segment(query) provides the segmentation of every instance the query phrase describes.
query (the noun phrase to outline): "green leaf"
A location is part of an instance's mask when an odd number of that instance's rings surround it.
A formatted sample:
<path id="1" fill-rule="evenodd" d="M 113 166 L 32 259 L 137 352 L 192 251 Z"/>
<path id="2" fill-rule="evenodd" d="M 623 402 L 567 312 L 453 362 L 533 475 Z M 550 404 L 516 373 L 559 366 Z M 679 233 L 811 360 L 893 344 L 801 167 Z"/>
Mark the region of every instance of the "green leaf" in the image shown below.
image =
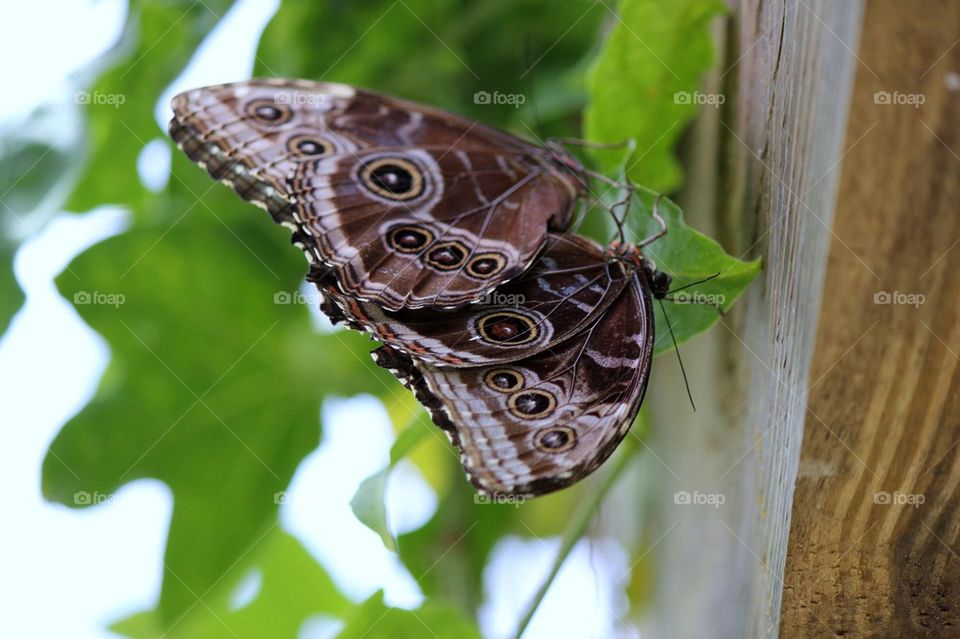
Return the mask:
<path id="1" fill-rule="evenodd" d="M 716 241 L 689 226 L 684 222 L 681 210 L 667 198 L 661 198 L 657 209 L 667 224 L 668 233 L 643 249 L 645 255 L 654 261 L 658 268 L 673 277 L 671 290 L 711 278 L 674 295 L 677 302 L 663 301 L 678 345 L 686 341 L 709 328 L 720 319 L 720 313 L 714 305 L 725 311 L 729 310 L 737 299 L 760 272 L 762 260 L 743 261 L 727 254 Z M 627 225 L 631 240 L 635 242 L 653 235 L 661 228 L 650 214 L 658 195 L 651 190 L 638 187 L 634 200 L 635 206 L 627 218 Z M 655 356 L 671 349 L 673 344 L 658 303 L 655 310 L 656 328 Z"/>
<path id="2" fill-rule="evenodd" d="M 470 483 L 465 480 L 463 468 L 456 455 L 446 455 L 447 471 L 450 475 L 449 490 L 442 497 L 431 520 L 423 527 L 399 537 L 400 558 L 427 597 L 441 596 L 455 604 L 463 611 L 475 610 L 482 602 L 482 575 L 488 556 L 500 538 L 508 532 L 529 533 L 519 522 L 526 506 L 497 503 L 484 503 Z"/>
<path id="3" fill-rule="evenodd" d="M 165 200 L 171 214 L 164 224 L 141 224 L 88 250 L 71 264 L 72 274 L 57 281 L 63 295 L 74 302 L 83 319 L 107 340 L 113 357 L 93 401 L 64 427 L 51 446 L 43 468 L 44 496 L 68 505 L 79 505 L 74 494 L 113 493 L 120 485 L 141 477 L 156 477 L 171 486 L 175 502 L 165 561 L 172 575 L 164 580 L 159 610 L 163 623 L 171 623 L 196 602 L 195 593 L 204 593 L 240 558 L 251 550 L 276 517 L 277 493 L 285 489 L 300 460 L 318 445 L 320 404 L 326 393 L 383 392 L 390 374 L 380 372 L 365 354 L 370 340 L 356 333 L 316 334 L 304 305 L 287 303 L 302 281 L 305 266 L 302 256 L 289 245 L 289 234 L 254 207 L 241 202 L 224 186 L 212 185 L 201 206 L 192 194 L 205 192 L 191 181 L 207 179 L 200 169 L 178 159 Z"/>
<path id="4" fill-rule="evenodd" d="M 695 117 L 697 109 L 694 98 L 701 76 L 713 63 L 713 45 L 708 28 L 711 19 L 726 10 L 722 0 L 621 0 L 616 19 L 602 51 L 587 80 L 589 105 L 585 113 L 585 132 L 587 139 L 596 142 L 615 143 L 630 139 L 636 140 L 636 151 L 630 162 L 628 176 L 636 182 L 662 192 L 670 192 L 682 182 L 682 171 L 672 151 L 686 124 Z M 620 162 L 619 154 L 597 150 L 594 155 L 605 172 L 612 172 Z"/>
<path id="5" fill-rule="evenodd" d="M 174 508 L 165 560 L 167 568 L 158 607 L 118 625 L 131 636 L 292 636 L 305 616 L 320 611 L 346 616 L 342 598 L 303 549 L 277 551 L 284 569 L 269 567 L 276 538 L 277 492 L 284 490 L 301 459 L 317 445 L 319 406 L 326 395 L 395 390 L 397 382 L 368 359 L 369 340 L 355 333 L 316 334 L 302 305 L 274 304 L 275 293 L 297 291 L 306 267 L 286 232 L 176 154 L 170 185 L 158 195 L 141 187 L 135 164 L 144 143 L 164 134 L 153 119 L 155 102 L 230 4 L 134 0 L 123 43 L 111 55 L 118 66 L 108 71 L 89 91 L 114 101 L 84 107 L 90 122 L 90 160 L 69 205 L 76 210 L 117 202 L 133 211 L 133 229 L 90 249 L 71 264 L 74 276 L 57 281 L 62 292 L 110 347 L 112 359 L 93 401 L 68 423 L 52 444 L 43 469 L 43 494 L 69 506 L 81 505 L 83 493 L 112 494 L 122 484 L 140 477 L 157 477 L 173 490 Z M 377 0 L 369 2 L 283 3 L 260 43 L 257 74 L 346 81 L 428 102 L 532 137 L 534 100 L 540 102 L 549 134 L 575 135 L 586 96 L 582 75 L 608 8 L 591 1 L 491 0 L 480 3 L 463 0 Z M 440 507 L 427 526 L 393 541 L 383 500 L 388 470 L 363 485 L 352 504 L 359 518 L 393 544 L 429 599 L 418 611 L 391 610 L 378 595 L 356 609 L 342 636 L 439 636 L 479 636 L 474 625 L 460 614 L 473 612 L 482 600 L 481 578 L 489 552 L 506 531 L 525 533 L 515 506 L 477 504 L 456 457 L 444 448 L 435 465 L 444 479 Z M 590 138 L 642 136 L 672 121 L 675 105 L 663 104 L 637 118 L 637 93 L 650 78 L 629 65 L 608 73 L 637 52 L 607 61 L 624 47 L 616 23 L 590 85 Z M 671 41 L 679 57 L 700 49 L 688 30 L 699 14 L 679 16 L 672 5 L 657 4 L 659 25 L 657 47 Z M 254 566 L 264 573 L 263 593 L 238 612 L 229 610 L 227 593 Z M 676 135 L 670 134 L 636 173 L 654 177 L 642 182 L 662 188 Z M 660 264 L 683 279 L 699 272 L 665 243 L 648 248 L 666 252 Z M 524 94 L 523 108 L 477 104 L 475 91 Z M 404 431 L 391 449 L 391 467 L 418 442 Z M 706 327 L 684 316 L 695 308 L 679 308 L 682 336 Z M 720 247 L 706 245 L 691 230 L 688 249 L 709 256 Z M 624 0 L 624 16 L 642 17 L 641 3 Z M 671 220 L 671 235 L 684 238 L 678 210 Z M 528 64 L 524 64 L 524 34 L 530 34 Z M 740 277 L 748 281 L 756 274 L 744 266 Z"/>
<path id="6" fill-rule="evenodd" d="M 24 295 L 20 289 L 13 272 L 13 261 L 16 250 L 16 246 L 0 237 L 0 337 L 6 330 L 10 321 L 16 312 L 21 306 L 24 300 Z"/>
<path id="7" fill-rule="evenodd" d="M 389 639 L 415 637 L 455 637 L 459 639 L 480 639 L 481 635 L 475 623 L 447 604 L 429 599 L 419 609 L 411 611 L 388 607 L 383 603 L 383 592 L 377 592 L 358 608 L 337 639 Z"/>
<path id="8" fill-rule="evenodd" d="M 538 127 L 538 116 L 549 118 L 544 124 L 549 134 L 572 136 L 578 132 L 577 114 L 586 101 L 581 73 L 572 73 L 591 51 L 606 11 L 601 4 L 590 0 L 551 2 L 543 0 L 403 0 L 372 0 L 367 2 L 283 3 L 261 39 L 255 75 L 282 76 L 346 82 L 424 102 L 495 125 L 508 127 L 529 138 Z M 523 104 L 483 104 L 473 98 L 478 91 L 522 96 Z M 536 110 L 533 103 L 543 103 L 546 108 Z"/>
<path id="9" fill-rule="evenodd" d="M 314 615 L 324 614 L 339 618 L 346 616 L 355 608 L 337 589 L 330 577 L 296 539 L 275 527 L 250 555 L 220 583 L 206 605 L 197 603 L 166 632 L 156 610 L 141 612 L 113 624 L 110 629 L 132 639 L 191 639 L 197 637 L 208 639 L 259 639 L 265 637 L 280 639 L 298 637 L 302 624 Z M 251 602 L 236 610 L 230 605 L 230 596 L 252 571 L 257 571 L 260 576 L 260 590 Z"/>
<path id="10" fill-rule="evenodd" d="M 397 552 L 397 541 L 389 526 L 386 504 L 386 491 L 391 471 L 401 459 L 405 458 L 425 437 L 430 429 L 436 428 L 426 416 L 425 411 L 419 411 L 418 415 L 403 429 L 391 447 L 389 464 L 384 468 L 365 479 L 358 488 L 350 503 L 354 515 L 365 525 L 379 535 L 386 548 L 394 552 Z"/>
<path id="11" fill-rule="evenodd" d="M 15 130 L 0 130 L 0 337 L 5 332 L 11 319 L 24 302 L 24 296 L 14 276 L 13 261 L 20 242 L 44 227 L 62 202 L 76 149 L 70 148 L 72 140 L 55 130 L 51 121 L 64 116 L 63 112 L 47 109 L 38 109 Z"/>
<path id="12" fill-rule="evenodd" d="M 386 511 L 385 494 L 390 472 L 393 466 L 388 466 L 368 477 L 361 483 L 350 503 L 351 509 L 358 520 L 379 535 L 385 547 L 391 551 L 396 552 L 398 543 L 390 530 Z"/>
<path id="13" fill-rule="evenodd" d="M 2 227 L 8 235 L 22 235 L 41 228 L 55 212 L 62 200 L 75 149 L 66 144 L 54 144 L 42 139 L 14 137 L 4 141 L 0 150 L 0 217 L 3 221 Z M 29 118 L 24 125 L 27 131 L 37 133 L 45 127 L 45 119 L 53 116 L 40 112 Z M 48 136 L 54 136 L 55 132 L 48 132 Z"/>
<path id="14" fill-rule="evenodd" d="M 154 120 L 154 111 L 161 94 L 183 69 L 201 42 L 233 4 L 231 0 L 207 0 L 200 2 L 189 0 L 136 0 L 131 2 L 123 37 L 105 59 L 113 66 L 100 76 L 93 86 L 74 97 L 86 114 L 89 153 L 84 172 L 67 206 L 70 210 L 84 211 L 106 203 L 128 204 L 139 213 L 150 201 L 154 195 L 141 184 L 137 170 L 137 158 L 146 142 L 166 134 Z"/>

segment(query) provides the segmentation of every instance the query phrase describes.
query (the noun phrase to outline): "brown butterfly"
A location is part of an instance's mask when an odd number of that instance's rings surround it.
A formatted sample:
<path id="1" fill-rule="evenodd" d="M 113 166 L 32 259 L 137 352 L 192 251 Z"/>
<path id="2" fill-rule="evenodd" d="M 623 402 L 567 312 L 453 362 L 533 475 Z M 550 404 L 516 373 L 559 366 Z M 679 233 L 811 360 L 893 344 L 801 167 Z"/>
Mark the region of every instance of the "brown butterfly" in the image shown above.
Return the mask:
<path id="1" fill-rule="evenodd" d="M 331 279 L 315 269 L 310 276 L 324 295 L 323 310 L 334 319 L 366 331 L 385 344 L 373 353 L 374 359 L 410 387 L 457 447 L 469 478 L 481 491 L 497 494 L 536 496 L 573 484 L 592 472 L 610 455 L 628 431 L 642 403 L 651 366 L 654 340 L 653 298 L 665 298 L 670 280 L 633 246 L 617 245 L 605 250 L 587 238 L 571 235 L 550 235 L 547 250 L 528 272 L 498 289 L 486 302 L 449 310 L 403 310 L 394 312 L 345 296 Z"/>
<path id="2" fill-rule="evenodd" d="M 170 133 L 181 149 L 216 178 L 229 184 L 243 197 L 267 209 L 277 221 L 296 231 L 311 263 L 332 270 L 340 290 L 357 300 L 373 302 L 386 309 L 448 307 L 476 301 L 498 286 L 525 271 L 543 248 L 548 232 L 568 228 L 576 205 L 586 190 L 585 171 L 578 161 L 558 145 L 536 146 L 506 133 L 433 108 L 346 85 L 298 80 L 261 79 L 190 90 L 174 97 Z"/>
<path id="3" fill-rule="evenodd" d="M 369 333 L 384 344 L 373 356 L 411 388 L 458 447 L 470 480 L 483 492 L 535 496 L 570 485 L 592 472 L 609 456 L 628 431 L 642 401 L 650 371 L 654 339 L 652 299 L 665 297 L 670 279 L 641 254 L 640 248 L 667 232 L 654 207 L 662 231 L 636 246 L 616 245 L 606 249 L 580 236 L 557 234 L 569 226 L 575 204 L 585 195 L 588 171 L 558 145 L 535 146 L 510 135 L 434 109 L 344 85 L 287 80 L 257 80 L 188 91 L 175 98 L 171 135 L 189 156 L 294 231 L 294 241 L 312 262 L 309 277 L 323 294 L 322 309 L 333 319 Z M 630 189 L 618 204 L 628 210 Z"/>

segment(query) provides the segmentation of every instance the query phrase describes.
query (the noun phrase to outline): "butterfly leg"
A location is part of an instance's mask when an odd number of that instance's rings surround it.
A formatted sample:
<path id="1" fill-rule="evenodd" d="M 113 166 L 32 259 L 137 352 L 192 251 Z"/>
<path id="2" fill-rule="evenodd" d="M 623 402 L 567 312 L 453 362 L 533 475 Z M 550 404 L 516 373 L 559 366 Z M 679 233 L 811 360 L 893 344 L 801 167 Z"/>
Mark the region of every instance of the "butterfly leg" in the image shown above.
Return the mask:
<path id="1" fill-rule="evenodd" d="M 667 234 L 667 226 L 659 211 L 659 203 L 663 197 L 662 195 L 658 195 L 654 201 L 651 214 L 654 219 L 660 226 L 660 230 L 655 234 L 644 239 L 636 245 L 637 248 L 641 248 L 653 242 Z"/>
<path id="2" fill-rule="evenodd" d="M 613 180 L 602 174 L 585 168 L 585 173 L 603 183 L 618 190 L 623 190 L 625 194 L 613 203 L 609 205 L 603 203 L 602 198 L 596 198 L 598 203 L 609 212 L 617 228 L 617 238 L 619 243 L 624 244 L 625 240 L 624 228 L 626 217 L 629 212 L 635 188 L 628 179 L 617 181 Z M 618 216 L 617 211 L 618 207 L 622 209 L 622 213 Z"/>

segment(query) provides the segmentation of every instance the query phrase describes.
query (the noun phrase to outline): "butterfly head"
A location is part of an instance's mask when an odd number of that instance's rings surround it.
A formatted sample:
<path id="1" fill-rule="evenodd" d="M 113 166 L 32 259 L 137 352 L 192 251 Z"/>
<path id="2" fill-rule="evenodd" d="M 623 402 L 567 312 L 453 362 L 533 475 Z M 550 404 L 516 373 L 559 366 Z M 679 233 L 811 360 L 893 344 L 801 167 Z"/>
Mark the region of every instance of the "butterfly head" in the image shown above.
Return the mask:
<path id="1" fill-rule="evenodd" d="M 672 280 L 669 274 L 657 269 L 655 263 L 643 255 L 639 246 L 620 242 L 613 242 L 608 249 L 608 254 L 616 261 L 641 274 L 646 280 L 655 299 L 662 299 L 668 294 Z"/>

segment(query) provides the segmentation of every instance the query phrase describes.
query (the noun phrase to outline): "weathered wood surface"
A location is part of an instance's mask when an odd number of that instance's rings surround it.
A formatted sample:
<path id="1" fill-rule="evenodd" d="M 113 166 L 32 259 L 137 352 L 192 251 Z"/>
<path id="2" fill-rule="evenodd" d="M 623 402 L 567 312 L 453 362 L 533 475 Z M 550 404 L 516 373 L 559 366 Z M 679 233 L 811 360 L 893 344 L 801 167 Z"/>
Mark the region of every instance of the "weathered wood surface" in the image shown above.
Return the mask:
<path id="1" fill-rule="evenodd" d="M 736 639 L 777 635 L 790 510 L 804 422 L 807 384 L 821 298 L 853 74 L 862 7 L 858 0 L 746 1 L 734 2 L 725 40 L 727 52 L 714 79 L 728 98 L 720 114 L 705 112 L 704 135 L 694 134 L 692 157 L 703 151 L 696 141 L 709 139 L 712 125 L 721 142 L 711 171 L 694 170 L 683 202 L 689 218 L 706 231 L 712 228 L 735 255 L 764 258 L 765 270 L 733 314 L 723 319 L 720 326 L 682 349 L 699 408 L 691 417 L 678 370 L 667 358 L 659 358 L 652 387 L 655 435 L 649 446 L 661 463 L 657 493 L 663 498 L 658 514 L 656 591 L 649 636 Z M 674 504 L 672 497 L 677 490 L 723 497 L 720 506 Z M 715 186 L 714 197 L 703 196 Z"/>
<path id="2" fill-rule="evenodd" d="M 781 637 L 960 637 L 960 444 L 960 137 L 960 4 L 953 0 L 917 2 L 873 0 L 867 4 L 853 102 L 845 145 L 849 150 L 844 162 L 817 345 L 809 383 L 809 406 L 792 518 L 781 626 Z M 886 291 L 893 304 L 875 304 L 874 295 Z"/>

